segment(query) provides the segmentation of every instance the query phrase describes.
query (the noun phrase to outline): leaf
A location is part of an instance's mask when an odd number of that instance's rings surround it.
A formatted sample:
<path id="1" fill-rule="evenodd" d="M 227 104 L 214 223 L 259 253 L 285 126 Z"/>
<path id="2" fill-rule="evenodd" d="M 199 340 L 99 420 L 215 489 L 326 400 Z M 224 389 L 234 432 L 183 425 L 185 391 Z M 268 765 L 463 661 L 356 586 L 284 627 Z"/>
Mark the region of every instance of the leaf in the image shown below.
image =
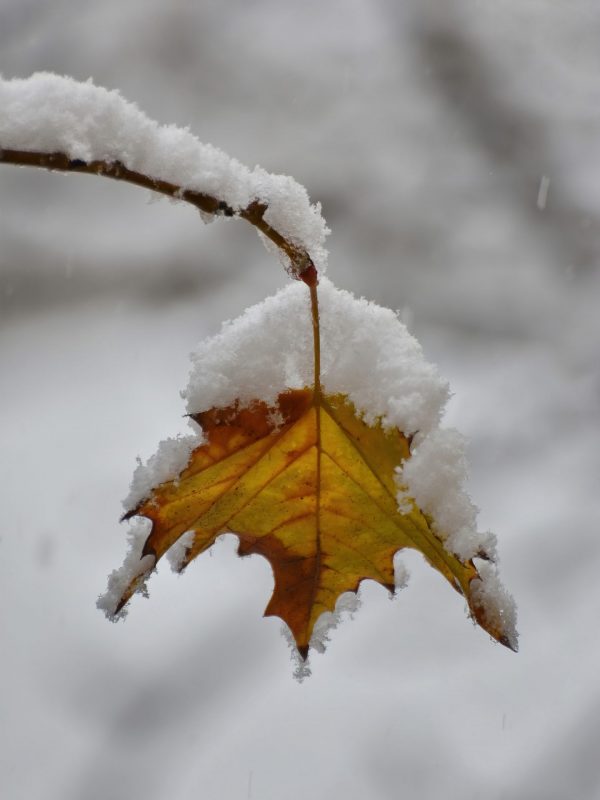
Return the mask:
<path id="1" fill-rule="evenodd" d="M 407 514 L 398 510 L 394 468 L 410 455 L 410 442 L 400 431 L 385 431 L 380 424 L 367 426 L 344 396 L 319 397 L 312 389 L 282 392 L 275 408 L 258 401 L 249 407 L 234 406 L 212 410 L 193 416 L 205 432 L 207 442 L 193 451 L 189 464 L 176 480 L 159 485 L 151 496 L 126 516 L 141 515 L 152 521 L 152 530 L 141 553 L 157 562 L 186 531 L 194 530 L 194 540 L 184 556 L 181 569 L 210 546 L 225 529 L 238 535 L 240 556 L 258 553 L 268 559 L 274 571 L 275 590 L 264 614 L 278 616 L 289 626 L 302 656 L 306 657 L 313 628 L 321 613 L 334 610 L 337 598 L 346 591 L 356 592 L 362 579 L 372 579 L 394 592 L 394 553 L 403 548 L 415 548 L 466 598 L 474 618 L 495 638 L 507 645 L 504 631 L 486 621 L 482 608 L 473 601 L 469 584 L 478 574 L 471 560 L 464 563 L 447 551 L 415 504 Z M 140 577 L 130 583 L 119 603 L 121 608 L 135 590 Z"/>
<path id="2" fill-rule="evenodd" d="M 315 623 L 324 612 L 334 612 L 340 594 L 357 591 L 362 580 L 372 579 L 394 593 L 394 555 L 405 547 L 416 550 L 465 598 L 472 618 L 497 641 L 516 650 L 516 636 L 512 628 L 512 602 L 500 585 L 485 548 L 476 537 L 474 549 L 470 540 L 464 559 L 447 537 L 461 531 L 467 517 L 476 512 L 467 497 L 467 509 L 452 496 L 454 520 L 448 531 L 439 530 L 435 509 L 440 505 L 439 489 L 434 504 L 421 500 L 432 516 L 417 506 L 409 486 L 400 485 L 401 467 L 410 461 L 412 438 L 380 417 L 365 418 L 344 393 L 322 392 L 320 325 L 316 275 L 309 275 L 313 329 L 314 385 L 280 392 L 275 401 L 238 399 L 234 403 L 189 415 L 202 429 L 205 439 L 191 451 L 184 469 L 157 484 L 125 517 L 139 516 L 151 520 L 151 530 L 141 550 L 134 548 L 121 573 L 114 573 L 101 605 L 111 617 L 122 609 L 165 553 L 186 543 L 179 562 L 180 571 L 211 546 L 223 531 L 239 536 L 239 555 L 260 554 L 270 562 L 274 576 L 274 591 L 264 615 L 280 617 L 290 628 L 301 656 L 306 659 Z M 398 370 L 398 352 L 416 354 L 412 345 L 407 349 L 402 339 L 387 336 L 390 328 L 399 324 L 394 316 L 342 293 L 335 311 L 349 314 L 348 326 L 373 323 L 373 315 L 383 313 L 383 338 L 394 344 L 388 369 Z M 209 358 L 219 358 L 219 347 L 239 364 L 239 329 L 231 324 L 226 338 L 218 338 Z M 430 376 L 417 363 L 403 379 L 409 390 L 430 384 Z M 260 329 L 265 318 L 256 313 L 243 321 L 246 352 L 251 352 L 253 337 L 249 324 Z M 453 463 L 441 460 L 440 468 L 445 485 L 461 491 L 444 473 Z M 338 333 L 344 321 L 329 308 L 328 319 Z M 332 285 L 326 284 L 330 299 L 339 297 Z M 343 336 L 340 347 L 348 349 Z M 264 331 L 257 340 L 265 343 Z M 483 559 L 477 567 L 473 558 Z"/>

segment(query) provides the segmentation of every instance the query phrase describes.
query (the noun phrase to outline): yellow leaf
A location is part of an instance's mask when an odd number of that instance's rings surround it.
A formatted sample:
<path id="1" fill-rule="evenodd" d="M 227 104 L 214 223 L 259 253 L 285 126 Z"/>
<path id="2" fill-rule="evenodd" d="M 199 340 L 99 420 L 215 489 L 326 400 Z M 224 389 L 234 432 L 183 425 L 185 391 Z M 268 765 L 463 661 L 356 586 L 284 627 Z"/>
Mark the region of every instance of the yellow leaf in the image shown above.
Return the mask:
<path id="1" fill-rule="evenodd" d="M 313 628 L 321 613 L 334 610 L 337 598 L 344 592 L 357 590 L 361 580 L 371 579 L 394 591 L 393 555 L 402 548 L 416 548 L 466 598 L 473 615 L 493 637 L 507 644 L 504 631 L 486 622 L 483 612 L 473 601 L 469 584 L 479 576 L 471 560 L 464 563 L 446 550 L 422 513 L 414 504 L 408 513 L 399 512 L 394 468 L 410 456 L 410 442 L 400 431 L 365 424 L 344 396 L 323 397 L 309 388 L 281 393 L 275 408 L 258 401 L 248 407 L 217 408 L 193 417 L 203 428 L 207 441 L 192 453 L 188 466 L 176 480 L 165 482 L 127 516 L 140 515 L 152 520 L 152 530 L 141 553 L 158 561 L 183 533 L 194 530 L 194 538 L 184 557 L 182 568 L 211 545 L 224 530 L 238 534 L 240 556 L 258 552 L 270 561 L 276 584 L 265 614 L 279 616 L 290 627 L 302 657 L 306 657 Z M 140 581 L 137 577 L 124 593 L 119 608 L 127 601 Z"/>
<path id="2" fill-rule="evenodd" d="M 116 611 L 120 611 L 164 554 L 186 534 L 192 534 L 179 565 L 181 569 L 212 545 L 222 532 L 233 532 L 239 537 L 239 555 L 260 554 L 268 560 L 274 573 L 274 591 L 264 614 L 280 617 L 290 628 L 302 658 L 306 658 L 315 623 L 324 612 L 334 612 L 337 600 L 344 592 L 356 592 L 362 580 L 371 579 L 394 591 L 394 555 L 407 547 L 418 551 L 465 599 L 474 620 L 499 642 L 514 648 L 515 639 L 501 603 L 490 602 L 489 591 L 504 591 L 479 572 L 472 559 L 462 559 L 447 548 L 433 521 L 410 498 L 407 488 L 398 484 L 398 470 L 411 456 L 411 439 L 400 430 L 382 425 L 380 419 L 368 424 L 344 394 L 323 394 L 320 369 L 320 325 L 315 268 L 301 275 L 310 290 L 313 330 L 314 386 L 282 391 L 273 405 L 261 400 L 239 402 L 191 415 L 204 431 L 204 441 L 193 450 L 186 466 L 175 479 L 160 484 L 126 516 L 146 517 L 153 525 L 142 549 L 137 572 L 126 571 L 125 585 L 116 577 L 110 595 L 117 594 Z"/>

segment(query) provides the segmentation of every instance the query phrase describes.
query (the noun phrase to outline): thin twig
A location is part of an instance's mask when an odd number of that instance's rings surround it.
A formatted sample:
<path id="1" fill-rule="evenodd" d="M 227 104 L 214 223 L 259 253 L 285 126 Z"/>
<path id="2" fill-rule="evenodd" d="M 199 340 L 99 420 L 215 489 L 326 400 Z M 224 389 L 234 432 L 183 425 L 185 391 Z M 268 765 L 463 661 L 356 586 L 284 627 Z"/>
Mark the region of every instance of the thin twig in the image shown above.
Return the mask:
<path id="1" fill-rule="evenodd" d="M 39 167 L 54 171 L 92 174 L 127 182 L 190 203 L 204 213 L 216 216 L 239 217 L 250 223 L 269 239 L 289 258 L 291 275 L 298 279 L 306 280 L 305 276 L 316 274 L 314 264 L 307 251 L 293 244 L 264 220 L 267 205 L 256 200 L 243 209 L 236 210 L 223 201 L 210 195 L 184 188 L 175 184 L 131 170 L 118 160 L 109 162 L 98 160 L 88 162 L 78 159 L 71 159 L 63 153 L 58 152 L 50 153 L 24 151 L 0 148 L 0 163 Z"/>

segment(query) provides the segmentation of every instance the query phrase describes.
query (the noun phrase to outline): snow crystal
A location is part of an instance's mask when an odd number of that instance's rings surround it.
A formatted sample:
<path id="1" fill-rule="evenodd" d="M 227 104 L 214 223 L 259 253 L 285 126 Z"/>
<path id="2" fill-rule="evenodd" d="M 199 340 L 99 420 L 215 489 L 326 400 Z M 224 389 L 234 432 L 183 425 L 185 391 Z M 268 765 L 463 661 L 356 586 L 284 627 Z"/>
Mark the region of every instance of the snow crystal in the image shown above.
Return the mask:
<path id="1" fill-rule="evenodd" d="M 270 174 L 258 166 L 251 170 L 212 145 L 201 143 L 189 130 L 170 125 L 161 126 L 147 117 L 135 104 L 126 101 L 118 91 L 95 86 L 92 81 L 78 82 L 70 78 L 44 72 L 25 79 L 4 80 L 0 75 L 0 148 L 51 153 L 60 152 L 74 160 L 120 162 L 131 170 L 178 185 L 182 191 L 191 190 L 217 197 L 238 212 L 256 200 L 267 205 L 264 220 L 293 243 L 309 252 L 318 270 L 322 272 L 326 265 L 327 253 L 323 244 L 329 231 L 321 214 L 320 206 L 311 204 L 305 188 L 288 176 Z"/>
<path id="2" fill-rule="evenodd" d="M 411 499 L 431 518 L 433 530 L 443 542 L 446 549 L 463 561 L 476 559 L 479 576 L 471 582 L 472 604 L 483 611 L 483 616 L 492 626 L 504 631 L 510 647 L 517 650 L 516 607 L 512 598 L 500 583 L 496 563 L 496 537 L 490 532 L 478 532 L 477 527 L 477 510 L 464 487 L 467 477 L 467 466 L 465 454 L 465 440 L 457 431 L 450 429 L 436 429 L 419 442 L 410 459 L 397 469 L 396 480 L 399 487 L 398 499 L 400 508 Z"/>
<path id="3" fill-rule="evenodd" d="M 357 593 L 353 592 L 344 592 L 337 599 L 334 612 L 326 612 L 322 613 L 315 623 L 310 640 L 309 646 L 314 650 L 321 653 L 325 652 L 326 646 L 329 641 L 330 633 L 337 628 L 344 616 L 349 616 L 351 619 L 360 606 L 360 599 Z"/>
<path id="4" fill-rule="evenodd" d="M 328 279 L 322 278 L 319 284 L 319 302 L 321 329 L 321 383 L 327 394 L 345 393 L 369 424 L 380 418 L 385 427 L 398 427 L 407 434 L 430 431 L 437 424 L 448 393 L 447 383 L 440 379 L 436 369 L 424 360 L 421 348 L 394 312 L 335 288 Z M 311 313 L 308 290 L 303 283 L 291 283 L 275 295 L 248 309 L 236 320 L 225 323 L 217 336 L 203 341 L 192 355 L 193 367 L 188 386 L 184 393 L 189 413 L 198 413 L 215 406 L 227 406 L 238 400 L 244 405 L 258 399 L 274 405 L 280 392 L 293 388 L 302 388 L 313 384 L 313 349 Z"/>
<path id="5" fill-rule="evenodd" d="M 399 556 L 397 553 L 394 558 L 394 571 L 395 593 L 403 589 L 407 587 L 409 582 L 410 574 L 409 570 Z M 394 598 L 395 594 L 392 595 Z"/>
<path id="6" fill-rule="evenodd" d="M 484 562 L 477 566 L 480 578 L 472 581 L 471 585 L 473 604 L 483 610 L 484 616 L 491 626 L 503 630 L 506 636 L 509 645 L 515 652 L 518 648 L 518 636 L 516 628 L 516 622 L 517 614 L 514 600 L 501 583 L 497 571 L 496 565 Z"/>
<path id="7" fill-rule="evenodd" d="M 547 202 L 547 199 L 550 185 L 550 181 L 549 176 L 543 175 L 540 182 L 537 199 L 537 206 L 539 210 L 545 210 Z"/>
<path id="8" fill-rule="evenodd" d="M 292 633 L 286 624 L 281 625 L 281 633 L 289 648 L 291 660 L 294 666 L 293 677 L 300 683 L 312 675 L 310 663 L 310 653 L 305 660 L 299 653 L 296 642 Z"/>
<path id="9" fill-rule="evenodd" d="M 147 596 L 145 583 L 154 566 L 155 561 L 153 556 L 148 555 L 141 558 L 142 549 L 150 531 L 151 523 L 147 518 L 136 517 L 132 521 L 128 532 L 129 548 L 123 564 L 119 569 L 113 571 L 108 578 L 108 585 L 105 594 L 99 597 L 96 606 L 112 621 L 116 621 L 126 616 L 127 612 L 126 607 L 119 612 L 116 611 L 120 598 L 133 579 L 139 578 L 140 582 L 136 590 Z"/>
<path id="10" fill-rule="evenodd" d="M 338 597 L 334 612 L 323 612 L 315 623 L 309 644 L 311 650 L 324 653 L 332 631 L 338 627 L 345 617 L 352 618 L 360 606 L 360 599 L 357 593 L 349 591 L 343 593 Z M 308 657 L 304 659 L 299 653 L 295 639 L 288 626 L 284 624 L 281 628 L 281 632 L 289 647 L 294 668 L 294 678 L 300 683 L 312 674 L 310 663 L 310 649 Z"/>
<path id="11" fill-rule="evenodd" d="M 495 557 L 495 536 L 491 533 L 478 533 L 476 524 L 478 511 L 464 488 L 467 477 L 467 468 L 464 439 L 457 431 L 450 429 L 437 429 L 421 440 L 410 458 L 397 471 L 396 480 L 399 486 L 398 503 L 402 509 L 411 497 L 421 509 L 432 518 L 434 531 L 443 541 L 446 549 L 465 561 L 482 554 L 491 559 Z"/>
<path id="12" fill-rule="evenodd" d="M 160 442 L 156 453 L 144 465 L 138 458 L 138 465 L 134 472 L 129 493 L 123 504 L 126 511 L 131 511 L 142 501 L 149 497 L 153 488 L 166 481 L 175 479 L 187 465 L 192 450 L 203 443 L 203 436 L 200 432 L 190 435 L 167 439 Z"/>
<path id="13" fill-rule="evenodd" d="M 187 552 L 193 543 L 195 535 L 194 531 L 188 531 L 181 536 L 170 548 L 167 552 L 166 556 L 170 564 L 171 568 L 174 572 L 180 572 L 184 562 Z"/>
<path id="14" fill-rule="evenodd" d="M 330 640 L 330 634 L 347 618 L 352 619 L 360 607 L 361 601 L 359 592 L 348 591 L 341 594 L 338 598 L 333 612 L 323 612 L 315 623 L 309 644 L 309 655 L 306 660 L 301 657 L 294 638 L 287 625 L 283 625 L 281 631 L 290 648 L 293 662 L 295 666 L 294 677 L 300 682 L 312 674 L 310 663 L 310 651 L 324 653 Z M 396 554 L 394 561 L 395 588 L 396 592 L 406 587 L 409 579 L 409 571 Z M 396 595 L 390 593 L 391 599 Z"/>

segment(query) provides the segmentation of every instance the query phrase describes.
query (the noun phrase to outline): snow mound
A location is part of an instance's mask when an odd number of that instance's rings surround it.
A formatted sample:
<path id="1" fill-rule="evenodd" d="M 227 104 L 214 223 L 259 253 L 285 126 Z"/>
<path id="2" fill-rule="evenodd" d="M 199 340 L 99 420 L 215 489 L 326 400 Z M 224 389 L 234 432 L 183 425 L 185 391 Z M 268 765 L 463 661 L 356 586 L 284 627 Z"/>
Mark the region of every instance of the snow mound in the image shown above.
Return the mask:
<path id="1" fill-rule="evenodd" d="M 336 288 L 328 279 L 322 278 L 319 284 L 319 305 L 321 336 L 321 384 L 327 394 L 345 394 L 370 425 L 379 418 L 385 427 L 398 427 L 407 434 L 425 433 L 437 425 L 448 394 L 448 384 L 440 378 L 436 369 L 425 361 L 419 343 L 409 333 L 395 312 Z M 313 385 L 314 373 L 311 310 L 307 288 L 301 283 L 290 283 L 275 295 L 248 309 L 236 320 L 225 323 L 220 334 L 200 343 L 192 355 L 193 367 L 185 394 L 188 413 L 199 413 L 215 406 L 227 406 L 238 400 L 242 405 L 258 399 L 273 405 L 281 391 Z"/>

